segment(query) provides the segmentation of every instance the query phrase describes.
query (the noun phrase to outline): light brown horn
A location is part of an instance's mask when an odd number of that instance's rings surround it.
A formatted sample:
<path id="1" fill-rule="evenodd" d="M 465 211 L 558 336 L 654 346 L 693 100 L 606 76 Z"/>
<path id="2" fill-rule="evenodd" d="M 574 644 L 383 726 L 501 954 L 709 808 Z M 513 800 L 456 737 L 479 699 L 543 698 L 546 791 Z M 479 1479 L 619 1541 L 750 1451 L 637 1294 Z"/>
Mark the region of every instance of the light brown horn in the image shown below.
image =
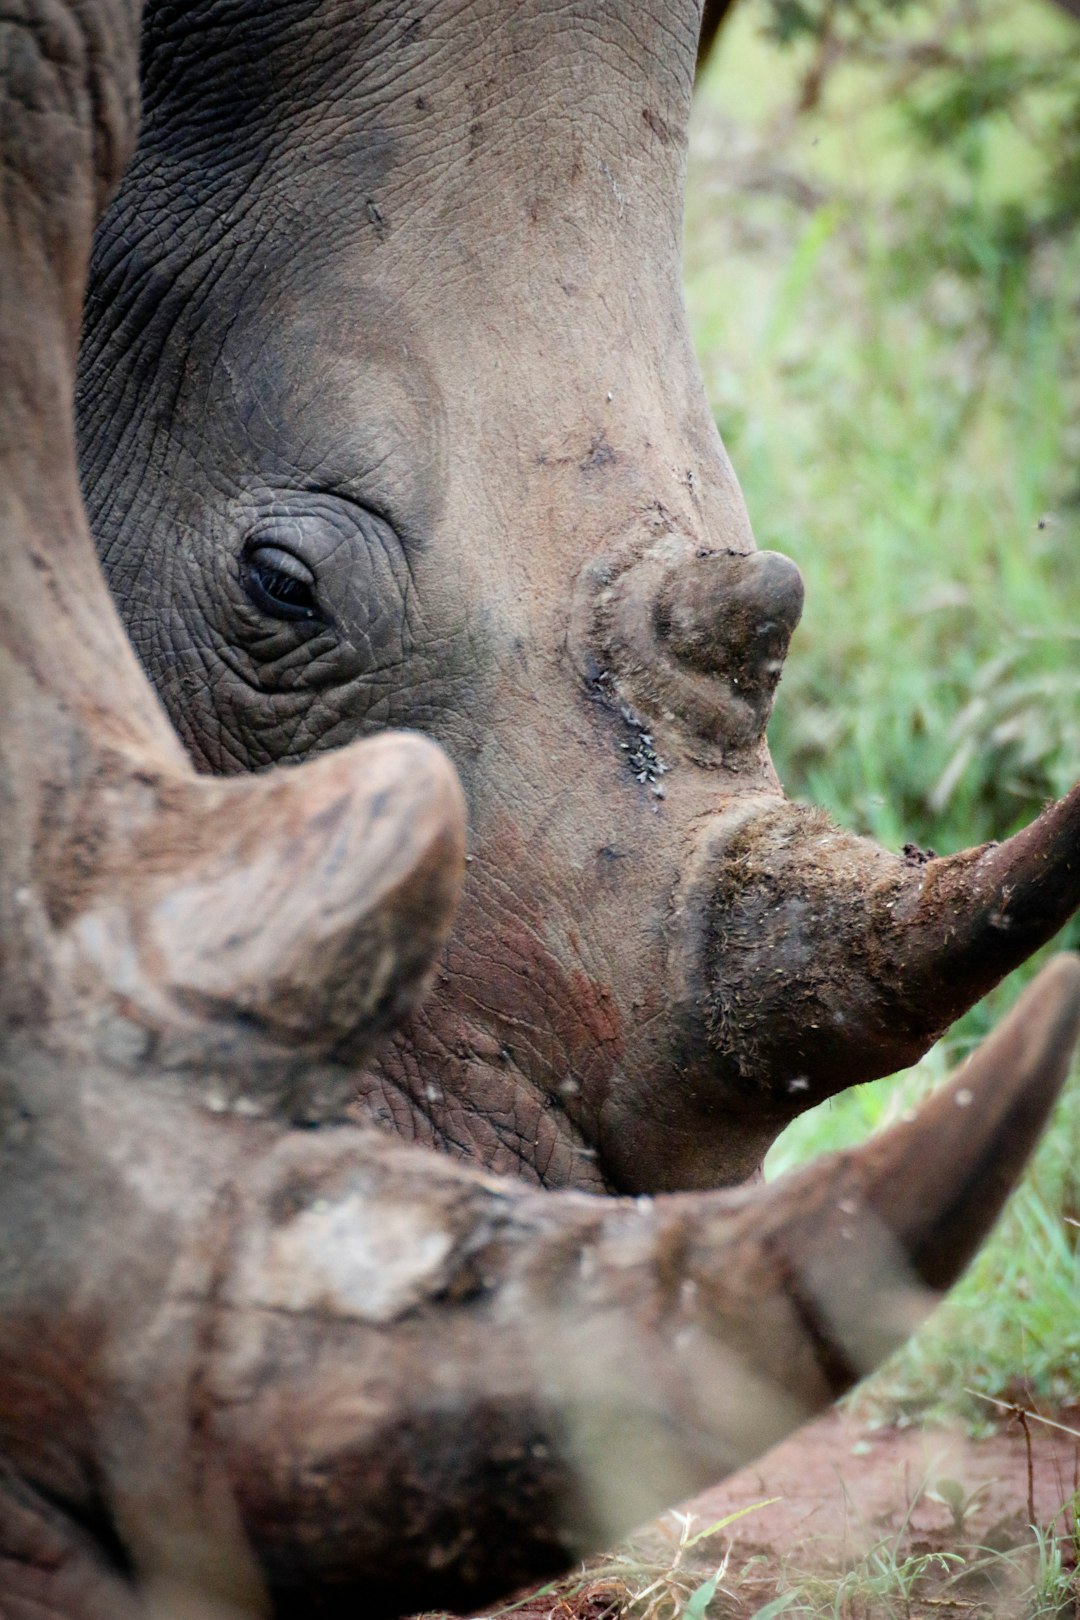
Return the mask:
<path id="1" fill-rule="evenodd" d="M 326 1614 L 343 1615 L 363 1598 L 365 1615 L 386 1616 L 447 1604 L 465 1609 L 558 1569 L 667 1504 L 741 1465 L 824 1406 L 891 1351 L 931 1309 L 994 1220 L 1053 1104 L 1080 1026 L 1080 959 L 1054 961 L 978 1055 L 914 1117 L 856 1149 L 749 1192 L 679 1195 L 639 1201 L 544 1193 L 492 1179 L 394 1143 L 343 1133 L 331 1139 L 282 1138 L 232 1184 L 229 1232 L 218 1231 L 211 1356 L 201 1375 L 209 1426 L 202 1438 L 221 1469 L 217 1485 L 236 1506 L 235 1534 L 269 1582 L 275 1613 L 296 1614 L 317 1590 Z"/>

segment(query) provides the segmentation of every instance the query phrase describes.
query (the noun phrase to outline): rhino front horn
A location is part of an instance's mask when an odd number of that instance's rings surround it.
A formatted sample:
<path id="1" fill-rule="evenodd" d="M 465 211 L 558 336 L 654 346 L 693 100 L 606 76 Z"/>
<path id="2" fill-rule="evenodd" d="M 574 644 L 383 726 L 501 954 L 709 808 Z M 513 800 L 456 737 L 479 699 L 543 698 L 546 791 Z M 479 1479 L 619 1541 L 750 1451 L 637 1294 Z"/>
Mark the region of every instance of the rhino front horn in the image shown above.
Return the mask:
<path id="1" fill-rule="evenodd" d="M 819 811 L 763 795 L 734 801 L 706 826 L 680 906 L 681 933 L 674 966 L 689 1029 L 693 1065 L 708 1072 L 710 1101 L 726 1107 L 770 1110 L 777 1122 L 849 1086 L 914 1063 L 947 1026 L 1058 930 L 1080 904 L 1080 785 L 1013 838 L 942 858 L 913 851 L 899 857 L 836 827 Z"/>

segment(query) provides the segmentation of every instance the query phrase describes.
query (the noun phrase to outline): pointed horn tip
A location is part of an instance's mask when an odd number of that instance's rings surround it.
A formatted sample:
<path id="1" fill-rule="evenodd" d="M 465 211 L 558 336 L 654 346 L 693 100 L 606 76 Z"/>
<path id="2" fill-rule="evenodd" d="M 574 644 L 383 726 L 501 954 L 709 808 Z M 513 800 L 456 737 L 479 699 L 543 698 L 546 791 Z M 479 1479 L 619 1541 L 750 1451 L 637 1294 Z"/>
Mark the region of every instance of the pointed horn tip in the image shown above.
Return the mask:
<path id="1" fill-rule="evenodd" d="M 1050 959 L 1018 1001 L 1013 1016 L 1020 1015 L 1025 1008 L 1037 1017 L 1041 1015 L 1047 1024 L 1061 1023 L 1072 1031 L 1071 1041 L 1076 1041 L 1080 1032 L 1080 952 L 1064 951 L 1056 954 Z"/>
<path id="2" fill-rule="evenodd" d="M 1018 999 L 1006 1017 L 929 1104 L 940 1110 L 968 1106 L 968 1097 L 979 1106 L 988 1123 L 1012 1112 L 1019 1102 L 1041 1103 L 1048 1113 L 1067 1076 L 1072 1054 L 1080 1035 L 1080 953 L 1064 952 L 1052 957 Z"/>
<path id="3" fill-rule="evenodd" d="M 819 1238 L 829 1243 L 826 1230 L 838 1222 L 851 1201 L 874 1213 L 905 1247 L 917 1269 L 938 1274 L 934 1286 L 944 1286 L 966 1264 L 1022 1173 L 1068 1075 L 1072 1054 L 1080 1035 L 1080 954 L 1063 953 L 1050 960 L 1002 1022 L 950 1079 L 911 1113 L 857 1147 L 820 1158 L 756 1193 L 779 1198 L 801 1226 L 806 1209 L 814 1208 Z"/>
<path id="4" fill-rule="evenodd" d="M 910 1120 L 897 1124 L 851 1156 L 862 1199 L 901 1244 L 915 1273 L 933 1290 L 948 1286 L 973 1256 L 1023 1172 L 1066 1079 L 1080 1031 L 1080 955 L 1063 954 L 1053 959 L 1030 985 L 1010 1013 L 951 1080 L 922 1105 Z"/>
<path id="5" fill-rule="evenodd" d="M 946 909 L 954 918 L 946 946 L 956 958 L 956 972 L 961 972 L 961 951 L 971 956 L 978 987 L 969 1004 L 1051 938 L 1080 906 L 1080 782 L 1067 794 L 1046 806 L 1038 816 L 1008 839 L 932 860 L 928 870 L 933 880 L 925 885 L 925 893 L 941 912 L 942 896 L 950 896 Z M 987 970 L 978 971 L 984 958 Z"/>
<path id="6" fill-rule="evenodd" d="M 750 1193 L 741 1208 L 754 1244 L 761 1245 L 763 1229 L 785 1272 L 784 1286 L 802 1321 L 830 1396 L 835 1397 L 892 1352 L 925 1317 L 974 1256 L 1019 1179 L 1061 1089 L 1080 1030 L 1080 955 L 1062 955 L 1049 962 L 1007 1017 L 957 1074 L 909 1116 L 856 1148 L 828 1156 Z"/>
<path id="7" fill-rule="evenodd" d="M 1055 884 L 1054 890 L 1043 897 L 1060 925 L 1080 901 L 1080 782 L 1067 793 L 1044 807 L 1037 817 L 1004 841 L 967 854 L 978 854 L 988 873 L 1001 885 L 1021 883 L 1033 885 L 1038 893 L 1049 879 Z"/>

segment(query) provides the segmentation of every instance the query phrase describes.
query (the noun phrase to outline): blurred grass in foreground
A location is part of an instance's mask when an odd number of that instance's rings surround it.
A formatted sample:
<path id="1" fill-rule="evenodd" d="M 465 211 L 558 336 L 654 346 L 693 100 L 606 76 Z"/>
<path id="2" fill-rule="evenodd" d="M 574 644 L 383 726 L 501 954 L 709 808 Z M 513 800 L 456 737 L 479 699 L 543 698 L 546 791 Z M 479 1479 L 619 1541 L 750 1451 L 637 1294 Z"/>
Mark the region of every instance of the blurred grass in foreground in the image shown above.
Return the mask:
<path id="1" fill-rule="evenodd" d="M 762 0 L 740 0 L 700 93 L 691 145 L 686 271 L 691 320 L 718 424 L 746 496 L 759 544 L 794 556 L 807 580 L 807 606 L 782 683 L 769 741 L 789 793 L 822 804 L 842 823 L 897 848 L 909 840 L 945 852 L 1013 832 L 1080 774 L 1080 220 L 1041 239 L 1003 233 L 1002 216 L 1040 185 L 1038 121 L 1053 111 L 1037 94 L 1022 102 L 1023 118 L 990 118 L 973 138 L 930 150 L 910 134 L 918 92 L 889 98 L 871 63 L 836 72 L 812 112 L 792 115 L 813 47 L 783 50 L 761 38 Z M 1060 1402 L 1080 1388 L 1080 1074 L 1021 1192 L 946 1309 L 875 1384 L 880 1397 L 903 1409 L 941 1401 L 963 1405 L 962 1387 Z M 864 1136 L 930 1088 L 996 1021 L 1028 975 L 1017 975 L 959 1024 L 914 1072 L 851 1092 L 794 1124 L 771 1153 L 768 1172 Z M 1080 52 L 1080 29 L 1040 0 L 973 3 L 960 8 L 964 46 Z M 947 17 L 944 5 L 916 5 L 910 27 Z M 1059 944 L 1080 946 L 1077 922 Z"/>

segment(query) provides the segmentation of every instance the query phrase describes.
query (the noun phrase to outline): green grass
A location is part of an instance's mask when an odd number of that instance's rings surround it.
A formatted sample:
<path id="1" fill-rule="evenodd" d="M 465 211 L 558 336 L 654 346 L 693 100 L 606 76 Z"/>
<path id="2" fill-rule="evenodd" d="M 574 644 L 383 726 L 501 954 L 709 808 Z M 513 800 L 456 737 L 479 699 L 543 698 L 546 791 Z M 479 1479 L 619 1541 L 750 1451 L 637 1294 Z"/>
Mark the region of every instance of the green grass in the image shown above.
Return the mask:
<path id="1" fill-rule="evenodd" d="M 840 1567 L 803 1568 L 782 1550 L 733 1559 L 732 1522 L 756 1511 L 755 1506 L 697 1530 L 694 1519 L 676 1512 L 665 1516 L 665 1526 L 678 1529 L 663 1551 L 654 1534 L 650 1542 L 629 1542 L 615 1554 L 585 1564 L 577 1574 L 487 1612 L 477 1620 L 511 1620 L 526 1609 L 531 1617 L 544 1612 L 550 1620 L 781 1620 L 928 1620 L 935 1614 L 970 1615 L 983 1620 L 1074 1620 L 1077 1597 L 1077 1498 L 1066 1501 L 1050 1526 L 1032 1528 L 1007 1545 L 981 1545 L 966 1521 L 981 1492 L 972 1492 L 954 1513 L 954 1546 L 932 1546 L 912 1531 L 911 1514 L 924 1494 L 939 1495 L 925 1479 L 914 1482 L 907 1510 L 897 1525 L 867 1537 L 866 1550 Z"/>
<path id="2" fill-rule="evenodd" d="M 864 66 L 843 75 L 810 120 L 786 117 L 807 59 L 760 41 L 760 5 L 744 0 L 699 98 L 692 150 L 686 262 L 690 315 L 718 424 L 743 486 L 759 543 L 793 555 L 807 579 L 807 605 L 782 684 L 769 742 L 789 793 L 825 806 L 840 822 L 896 848 L 909 840 L 944 852 L 1010 833 L 1080 774 L 1080 227 L 1012 258 L 998 233 L 996 204 L 1033 183 L 1032 142 L 1005 125 L 991 130 L 993 164 L 973 165 L 967 153 L 921 156 L 903 133 L 904 107 L 882 105 Z M 950 1302 L 876 1387 L 903 1410 L 940 1402 L 976 1411 L 964 1388 L 1052 1401 L 1075 1389 L 1080 1361 L 1080 1158 L 1080 1078 L 1076 1079 L 1022 1192 Z M 857 1089 L 796 1123 L 773 1150 L 769 1172 L 866 1135 L 935 1083 L 997 1020 L 1029 974 L 1019 974 L 970 1014 L 911 1075 Z M 1044 44 L 1073 26 L 1033 0 L 986 24 Z M 1080 946 L 1076 922 L 1059 943 Z"/>
<path id="3" fill-rule="evenodd" d="M 932 1614 L 972 1615 L 982 1620 L 1072 1620 L 1077 1594 L 1075 1579 L 1075 1535 L 1070 1518 L 1068 1528 L 1036 1529 L 1028 1542 L 1007 1551 L 959 1542 L 957 1550 L 911 1551 L 905 1529 L 882 1537 L 854 1565 L 837 1574 L 784 1572 L 782 1595 L 755 1611 L 729 1611 L 733 1620 L 772 1620 L 782 1614 L 790 1620 L 927 1620 Z M 716 1610 L 712 1620 L 721 1620 L 721 1611 Z"/>

